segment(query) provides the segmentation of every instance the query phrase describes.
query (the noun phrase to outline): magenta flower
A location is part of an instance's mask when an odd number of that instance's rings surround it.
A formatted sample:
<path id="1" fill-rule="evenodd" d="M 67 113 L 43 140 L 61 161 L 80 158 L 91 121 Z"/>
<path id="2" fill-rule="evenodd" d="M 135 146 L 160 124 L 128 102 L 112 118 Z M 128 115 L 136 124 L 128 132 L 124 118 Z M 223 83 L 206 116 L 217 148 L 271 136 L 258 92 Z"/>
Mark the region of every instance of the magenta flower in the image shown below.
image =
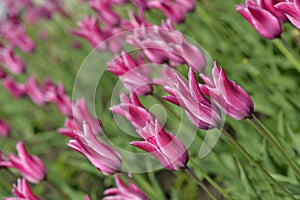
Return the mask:
<path id="1" fill-rule="evenodd" d="M 96 134 L 100 134 L 98 133 L 102 132 L 102 127 L 100 120 L 99 120 L 90 113 L 85 100 L 86 99 L 80 98 L 74 103 L 72 111 L 73 111 L 73 116 L 76 122 L 80 124 L 81 124 L 85 121 L 88 123 L 91 128 L 93 133 Z"/>
<path id="2" fill-rule="evenodd" d="M 77 27 L 78 25 L 79 30 L 72 31 L 72 33 L 81 37 L 85 39 L 90 42 L 90 43 L 93 47 L 97 47 L 102 41 L 106 39 L 98 24 L 99 22 L 96 17 L 86 16 L 83 20 L 78 22 Z"/>
<path id="3" fill-rule="evenodd" d="M 25 86 L 25 89 L 26 93 L 32 100 L 35 104 L 41 106 L 45 104 L 47 99 L 45 97 L 44 93 L 38 85 L 35 78 L 33 77 L 29 77 Z"/>
<path id="4" fill-rule="evenodd" d="M 25 85 L 23 84 L 17 83 L 13 78 L 6 76 L 8 77 L 3 78 L 3 82 L 2 83 L 4 88 L 10 92 L 15 98 L 19 98 L 25 95 Z"/>
<path id="5" fill-rule="evenodd" d="M 286 16 L 293 25 L 299 29 L 300 29 L 300 0 L 294 0 L 292 1 L 288 1 L 279 3 L 275 5 L 275 7 L 283 11 Z"/>
<path id="6" fill-rule="evenodd" d="M 151 72 L 148 66 L 142 66 L 145 64 L 143 60 L 139 56 L 135 61 L 130 54 L 123 52 L 122 53 L 120 57 L 116 56 L 114 60 L 108 64 L 108 68 L 107 70 L 112 73 L 119 77 L 122 82 L 127 90 L 131 93 L 134 92 L 138 95 L 142 96 L 145 95 L 152 93 L 153 88 L 152 85 Z"/>
<path id="7" fill-rule="evenodd" d="M 154 8 L 162 11 L 168 20 L 169 19 L 171 22 L 176 23 L 180 23 L 184 21 L 186 13 L 189 11 L 193 10 L 193 9 L 195 5 L 195 1 L 191 0 L 187 0 L 184 2 L 179 1 L 181 0 L 173 1 L 153 0 L 154 1 L 150 1 L 147 3 L 147 7 L 152 8 Z"/>
<path id="8" fill-rule="evenodd" d="M 40 159 L 37 156 L 29 154 L 26 149 L 22 141 L 21 141 L 17 143 L 16 148 L 18 153 L 18 157 L 12 154 L 9 155 L 8 159 L 3 160 L 5 161 L 0 161 L 0 166 L 4 167 L 13 168 L 17 169 L 22 175 L 25 178 L 29 181 L 33 183 L 38 183 L 44 179 L 46 175 L 46 169 L 44 165 Z"/>
<path id="9" fill-rule="evenodd" d="M 195 76 L 191 67 L 188 75 L 189 80 L 188 84 L 184 78 L 183 78 L 174 70 L 171 71 L 169 68 L 165 68 L 164 74 L 163 75 L 165 80 L 169 80 L 164 84 L 166 84 L 164 88 L 166 92 L 167 92 L 172 96 L 164 96 L 163 99 L 168 101 L 172 103 L 185 109 L 187 115 L 192 122 L 194 124 L 198 127 L 204 130 L 215 128 L 220 126 L 221 120 L 220 112 L 218 108 L 208 99 L 202 94 L 199 87 Z"/>
<path id="10" fill-rule="evenodd" d="M 155 119 L 155 121 L 149 119 L 145 127 L 137 130 L 138 134 L 145 140 L 143 141 L 138 141 L 130 142 L 130 144 L 146 151 L 153 155 L 166 169 L 171 170 L 178 170 L 182 168 L 185 168 L 187 163 L 189 159 L 188 153 L 183 143 L 177 138 L 172 134 L 165 131 L 158 120 L 159 119 Z"/>
<path id="11" fill-rule="evenodd" d="M 29 185 L 25 179 L 24 178 L 22 179 L 18 179 L 17 181 L 17 185 L 15 184 L 13 184 L 13 188 L 12 193 L 16 196 L 14 197 L 4 197 L 3 200 L 40 200 L 40 198 L 34 195 Z"/>
<path id="12" fill-rule="evenodd" d="M 105 197 L 101 200 L 148 200 L 148 198 L 137 186 L 130 182 L 129 182 L 127 187 L 124 182 L 122 180 L 118 175 L 115 175 L 115 180 L 117 187 L 115 188 L 110 188 L 104 191 L 104 193 Z"/>
<path id="13" fill-rule="evenodd" d="M 22 59 L 13 52 L 13 48 L 12 46 L 4 47 L 3 48 L 0 44 L 0 62 L 4 63 L 7 67 L 12 73 L 19 74 L 25 71 L 25 65 Z"/>
<path id="14" fill-rule="evenodd" d="M 75 131 L 78 130 L 82 129 L 78 127 L 76 121 L 72 118 L 68 118 L 65 120 L 64 127 L 62 128 L 57 129 L 57 132 L 70 138 L 73 139 L 76 137 Z"/>
<path id="15" fill-rule="evenodd" d="M 146 125 L 147 122 L 149 117 L 151 118 L 151 114 L 143 107 L 135 93 L 130 94 L 132 95 L 128 98 L 123 92 L 120 96 L 121 104 L 114 106 L 110 107 L 110 110 L 114 113 L 118 114 L 124 117 L 129 121 L 130 121 L 133 126 L 137 129 L 142 128 Z"/>
<path id="16" fill-rule="evenodd" d="M 85 199 L 86 200 L 91 200 L 91 199 L 88 194 L 87 196 L 86 194 Z"/>
<path id="17" fill-rule="evenodd" d="M 101 20 L 101 22 L 107 26 L 118 26 L 118 25 L 120 22 L 120 18 L 112 9 L 112 4 L 111 0 L 105 0 L 107 1 L 99 0 L 91 0 L 90 3 L 91 7 L 96 11 Z"/>
<path id="18" fill-rule="evenodd" d="M 69 147 L 85 156 L 99 171 L 105 175 L 113 174 L 120 171 L 122 162 L 121 157 L 118 152 L 111 147 L 98 141 L 91 128 L 89 124 L 84 121 L 83 124 L 83 131 L 75 131 L 76 137 L 68 142 Z"/>
<path id="19" fill-rule="evenodd" d="M 206 95 L 211 97 L 214 101 L 226 114 L 235 119 L 240 120 L 251 117 L 254 109 L 254 105 L 251 99 L 247 93 L 238 85 L 234 81 L 228 80 L 228 79 L 224 70 L 219 68 L 215 61 L 213 71 L 212 69 L 213 78 L 203 74 L 200 75 L 203 80 L 206 84 L 200 86 L 202 92 Z"/>
<path id="20" fill-rule="evenodd" d="M 256 31 L 264 37 L 268 39 L 273 39 L 280 36 L 280 35 L 282 31 L 281 22 L 285 20 L 280 10 L 274 7 L 274 1 L 268 0 L 246 0 L 246 4 L 244 4 L 236 5 L 236 9 L 253 27 Z"/>
<path id="21" fill-rule="evenodd" d="M 7 137 L 9 135 L 10 129 L 10 128 L 7 122 L 1 119 L 0 120 L 0 137 Z"/>

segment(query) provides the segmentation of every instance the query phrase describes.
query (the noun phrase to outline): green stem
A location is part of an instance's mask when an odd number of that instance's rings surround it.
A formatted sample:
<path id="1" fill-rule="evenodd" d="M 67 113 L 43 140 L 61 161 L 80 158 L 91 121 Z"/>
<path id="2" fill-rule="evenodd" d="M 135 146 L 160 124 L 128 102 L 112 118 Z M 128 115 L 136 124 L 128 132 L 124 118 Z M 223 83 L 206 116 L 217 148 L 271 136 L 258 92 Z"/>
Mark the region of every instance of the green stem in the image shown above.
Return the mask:
<path id="1" fill-rule="evenodd" d="M 210 199 L 216 200 L 218 199 L 211 193 L 211 192 L 207 187 L 195 174 L 190 168 L 186 168 L 185 171 L 197 184 L 198 185 L 212 198 Z"/>
<path id="2" fill-rule="evenodd" d="M 300 67 L 299 56 L 296 56 L 292 49 L 289 45 L 284 39 L 280 38 L 281 39 L 277 39 L 273 40 L 276 46 L 287 58 L 295 67 L 300 73 Z"/>
<path id="3" fill-rule="evenodd" d="M 267 139 L 275 148 L 282 157 L 287 163 L 289 167 L 293 170 L 297 177 L 300 179 L 300 173 L 298 169 L 288 157 L 287 155 L 280 146 L 275 140 L 270 132 L 259 120 L 256 116 L 252 115 L 252 119 L 251 117 L 250 120 L 263 136 L 267 138 Z"/>
<path id="4" fill-rule="evenodd" d="M 189 161 L 196 170 L 201 173 L 201 174 L 215 189 L 227 199 L 227 200 L 232 199 L 226 192 L 223 188 L 218 185 L 218 183 L 217 183 L 209 176 L 191 159 L 190 161 Z"/>
<path id="5" fill-rule="evenodd" d="M 69 200 L 71 199 L 67 196 L 69 195 L 66 195 L 63 191 L 50 181 L 49 181 L 46 177 L 44 181 L 54 190 L 62 196 L 63 196 L 63 199 L 65 200 Z"/>
<path id="6" fill-rule="evenodd" d="M 285 188 L 272 177 L 264 168 L 260 166 L 257 162 L 237 141 L 224 129 L 220 131 L 222 132 L 222 134 L 239 150 L 248 160 L 250 162 L 265 176 L 268 180 L 285 194 L 291 199 L 296 200 L 296 198 Z"/>

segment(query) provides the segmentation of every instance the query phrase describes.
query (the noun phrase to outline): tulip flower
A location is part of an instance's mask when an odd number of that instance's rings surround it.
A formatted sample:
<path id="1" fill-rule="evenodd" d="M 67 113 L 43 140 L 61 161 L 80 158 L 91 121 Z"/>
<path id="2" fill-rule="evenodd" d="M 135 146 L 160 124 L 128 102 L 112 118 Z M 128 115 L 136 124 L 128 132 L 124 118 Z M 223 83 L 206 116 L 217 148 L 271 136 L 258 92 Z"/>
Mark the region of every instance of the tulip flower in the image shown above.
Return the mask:
<path id="1" fill-rule="evenodd" d="M 81 124 L 85 121 L 88 123 L 91 128 L 93 133 L 96 134 L 98 134 L 103 131 L 102 130 L 101 124 L 100 120 L 99 120 L 91 114 L 87 106 L 85 99 L 81 98 L 80 98 L 74 103 L 72 111 L 73 111 L 73 117 L 77 123 Z"/>
<path id="2" fill-rule="evenodd" d="M 256 31 L 264 37 L 268 39 L 273 39 L 280 36 L 280 35 L 282 31 L 281 23 L 284 19 L 282 17 L 278 18 L 273 14 L 275 9 L 274 5 L 271 13 L 270 9 L 270 3 L 265 3 L 268 1 L 263 1 L 247 0 L 245 4 L 236 5 L 236 8 L 237 12 L 241 14 L 253 27 Z M 278 13 L 281 10 L 277 10 Z M 265 4 L 265 7 L 261 7 L 264 6 Z"/>
<path id="3" fill-rule="evenodd" d="M 211 128 L 219 127 L 221 122 L 221 118 L 219 109 L 207 98 L 202 94 L 199 87 L 195 76 L 192 68 L 190 68 L 188 76 L 189 80 L 188 84 L 184 78 L 183 78 L 174 70 L 171 71 L 169 68 L 165 68 L 163 76 L 167 80 L 164 87 L 165 91 L 169 93 L 172 96 L 164 96 L 163 99 L 168 101 L 172 103 L 185 109 L 187 115 L 193 124 L 200 128 L 204 130 L 213 129 Z"/>
<path id="4" fill-rule="evenodd" d="M 7 159 L 0 161 L 0 166 L 4 167 L 13 168 L 17 169 L 22 175 L 25 178 L 29 181 L 33 183 L 38 183 L 45 178 L 46 174 L 46 169 L 44 165 L 40 159 L 37 156 L 29 154 L 26 149 L 23 143 L 21 141 L 17 143 L 16 148 L 18 153 L 18 157 L 12 154 L 9 155 L 8 159 Z"/>
<path id="5" fill-rule="evenodd" d="M 0 119 L 0 137 L 7 137 L 10 131 L 10 128 L 6 121 Z"/>
<path id="6" fill-rule="evenodd" d="M 118 26 L 118 25 L 120 22 L 120 18 L 112 9 L 112 4 L 111 0 L 105 0 L 107 1 L 99 0 L 91 0 L 90 3 L 91 7 L 96 11 L 102 23 L 103 23 L 107 26 Z"/>
<path id="7" fill-rule="evenodd" d="M 214 101 L 226 114 L 235 119 L 240 120 L 251 117 L 254 109 L 254 105 L 251 99 L 247 93 L 238 85 L 234 81 L 228 80 L 227 76 L 224 70 L 219 68 L 216 62 L 214 62 L 214 67 L 212 71 L 213 78 L 203 74 L 200 75 L 203 80 L 206 84 L 200 86 L 202 92 L 206 95 L 211 97 Z"/>
<path id="8" fill-rule="evenodd" d="M 15 98 L 19 98 L 25 95 L 25 85 L 23 84 L 17 83 L 13 78 L 6 76 L 8 77 L 3 78 L 3 82 L 2 83 L 4 88 L 10 92 Z"/>
<path id="9" fill-rule="evenodd" d="M 286 16 L 293 25 L 299 29 L 300 29 L 300 0 L 296 0 L 292 1 L 282 2 L 275 5 L 275 7 L 281 10 L 285 13 Z"/>
<path id="10" fill-rule="evenodd" d="M 115 180 L 117 187 L 115 188 L 110 188 L 104 191 L 104 193 L 105 197 L 101 200 L 114 200 L 112 199 L 119 200 L 148 200 L 148 198 L 137 186 L 130 182 L 129 182 L 127 187 L 124 182 L 122 180 L 118 175 L 115 175 Z"/>
<path id="11" fill-rule="evenodd" d="M 130 121 L 133 126 L 137 129 L 142 128 L 145 126 L 148 119 L 151 115 L 142 105 L 134 92 L 129 99 L 126 95 L 122 93 L 120 96 L 121 102 L 121 104 L 114 106 L 110 107 L 110 110 L 114 113 L 118 114 L 124 117 L 129 121 Z"/>
<path id="12" fill-rule="evenodd" d="M 152 85 L 151 72 L 149 67 L 147 66 L 142 66 L 145 64 L 143 60 L 138 57 L 135 61 L 129 53 L 122 52 L 122 55 L 119 57 L 116 56 L 114 60 L 108 64 L 108 68 L 107 70 L 114 74 L 118 76 L 124 85 L 126 89 L 130 92 L 134 92 L 138 95 L 142 96 L 151 93 L 153 89 Z"/>
<path id="13" fill-rule="evenodd" d="M 13 188 L 12 193 L 16 196 L 14 197 L 4 197 L 3 200 L 36 200 L 40 200 L 40 198 L 34 195 L 29 185 L 26 180 L 26 179 L 22 178 L 24 179 L 18 179 L 17 181 L 17 185 L 15 184 L 13 184 Z"/>
<path id="14" fill-rule="evenodd" d="M 92 129 L 88 123 L 84 121 L 83 124 L 83 131 L 75 131 L 76 137 L 68 142 L 69 147 L 85 156 L 99 171 L 105 175 L 110 175 L 120 171 L 122 162 L 121 157 L 118 152 L 111 147 L 98 141 L 92 130 Z"/>
<path id="15" fill-rule="evenodd" d="M 25 86 L 25 89 L 26 93 L 32 100 L 35 104 L 41 106 L 45 104 L 46 102 L 45 96 L 43 92 L 39 86 L 38 86 L 35 78 L 33 77 L 29 77 Z"/>
<path id="16" fill-rule="evenodd" d="M 73 139 L 76 137 L 75 131 L 78 130 L 80 130 L 76 123 L 75 119 L 71 118 L 67 118 L 65 121 L 64 126 L 64 128 L 61 128 L 57 129 L 57 132 L 70 138 Z"/>
<path id="17" fill-rule="evenodd" d="M 24 72 L 25 68 L 25 64 L 22 59 L 13 52 L 13 48 L 12 46 L 4 47 L 0 45 L 0 61 L 6 65 L 7 67 L 12 73 L 19 74 L 23 72 Z"/>
<path id="18" fill-rule="evenodd" d="M 158 120 L 158 119 L 153 120 L 149 119 L 145 127 L 137 130 L 138 134 L 145 140 L 143 141 L 138 141 L 130 142 L 130 144 L 146 151 L 153 155 L 166 169 L 171 170 L 178 170 L 182 168 L 185 168 L 189 158 L 188 153 L 183 143 L 177 138 L 172 134 L 165 131 Z"/>

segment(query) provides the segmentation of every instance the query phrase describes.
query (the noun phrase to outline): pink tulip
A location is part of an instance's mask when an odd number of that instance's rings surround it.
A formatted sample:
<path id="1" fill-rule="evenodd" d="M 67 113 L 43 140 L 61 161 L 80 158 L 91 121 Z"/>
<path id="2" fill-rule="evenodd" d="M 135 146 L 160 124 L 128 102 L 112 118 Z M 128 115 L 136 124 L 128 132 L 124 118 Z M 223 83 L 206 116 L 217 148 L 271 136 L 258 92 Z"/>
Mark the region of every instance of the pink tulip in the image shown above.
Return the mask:
<path id="1" fill-rule="evenodd" d="M 4 88 L 10 92 L 15 98 L 19 98 L 25 95 L 25 85 L 23 84 L 17 83 L 13 78 L 6 76 L 8 77 L 6 77 L 2 79 L 3 81 L 2 83 Z"/>
<path id="2" fill-rule="evenodd" d="M 130 121 L 133 126 L 137 129 L 142 128 L 146 125 L 147 122 L 149 117 L 151 118 L 151 114 L 144 108 L 137 97 L 135 93 L 132 93 L 129 99 L 125 94 L 120 94 L 121 104 L 114 106 L 110 107 L 110 110 L 114 113 L 115 113 L 124 117 L 129 121 Z"/>
<path id="3" fill-rule="evenodd" d="M 245 4 L 236 5 L 236 9 L 253 27 L 256 31 L 264 37 L 268 39 L 273 39 L 280 36 L 280 35 L 282 31 L 281 23 L 284 19 L 282 17 L 278 18 L 272 13 L 274 13 L 276 9 L 269 1 L 263 1 L 247 0 Z M 272 8 L 272 12 L 270 11 L 271 6 Z M 281 11 L 277 9 L 278 13 Z"/>
<path id="4" fill-rule="evenodd" d="M 200 75 L 203 80 L 206 84 L 200 86 L 202 92 L 206 95 L 211 97 L 214 101 L 226 114 L 235 119 L 240 120 L 251 117 L 254 109 L 254 106 L 252 101 L 248 94 L 238 85 L 234 81 L 228 80 L 228 79 L 224 70 L 219 68 L 215 61 L 213 71 L 212 69 L 213 78 L 203 74 Z"/>
<path id="5" fill-rule="evenodd" d="M 99 171 L 105 175 L 113 174 L 120 171 L 122 162 L 121 157 L 118 152 L 111 147 L 98 141 L 91 128 L 89 124 L 84 121 L 83 124 L 83 131 L 75 131 L 76 137 L 68 142 L 68 146 L 74 150 L 78 152 L 87 157 L 87 158 Z"/>
<path id="6" fill-rule="evenodd" d="M 91 128 L 93 133 L 96 134 L 100 134 L 98 133 L 102 132 L 102 127 L 100 120 L 99 120 L 91 114 L 87 106 L 85 99 L 81 98 L 80 98 L 74 103 L 72 111 L 73 111 L 73 116 L 77 123 L 81 124 L 85 121 L 88 123 Z"/>
<path id="7" fill-rule="evenodd" d="M 86 16 L 82 21 L 78 22 L 77 27 L 78 25 L 79 30 L 72 31 L 72 33 L 81 37 L 85 39 L 90 42 L 90 43 L 93 47 L 97 47 L 100 43 L 106 39 L 106 37 L 102 31 L 99 27 L 99 22 L 96 17 Z"/>
<path id="8" fill-rule="evenodd" d="M 18 179 L 17 184 L 13 184 L 13 188 L 12 193 L 16 196 L 14 197 L 4 197 L 3 200 L 40 200 L 40 198 L 34 195 L 29 185 L 25 179 L 24 178 L 22 179 Z"/>
<path id="9" fill-rule="evenodd" d="M 25 64 L 22 59 L 13 52 L 13 47 L 11 46 L 7 46 L 9 47 L 0 47 L 0 62 L 3 62 L 8 68 L 12 73 L 19 74 L 23 72 L 24 72 L 25 68 Z"/>
<path id="10" fill-rule="evenodd" d="M 285 13 L 286 16 L 293 25 L 299 29 L 300 29 L 300 0 L 292 0 L 294 1 L 283 2 L 276 4 L 275 7 L 281 10 Z"/>
<path id="11" fill-rule="evenodd" d="M 120 18 L 112 9 L 112 4 L 111 0 L 91 0 L 90 3 L 91 7 L 96 11 L 101 20 L 101 22 L 107 26 L 118 26 L 118 25 L 120 22 Z"/>
<path id="12" fill-rule="evenodd" d="M 183 143 L 171 133 L 165 132 L 158 119 L 153 120 L 148 120 L 145 127 L 137 130 L 138 134 L 145 140 L 143 141 L 138 141 L 130 142 L 130 144 L 135 146 L 148 152 L 154 156 L 166 169 L 171 170 L 178 170 L 182 168 L 185 168 L 189 158 L 188 153 Z"/>
<path id="13" fill-rule="evenodd" d="M 35 104 L 41 106 L 45 104 L 46 103 L 46 99 L 44 93 L 41 89 L 37 84 L 36 79 L 33 77 L 29 77 L 25 86 L 26 93 L 32 100 Z"/>
<path id="14" fill-rule="evenodd" d="M 107 195 L 101 200 L 148 200 L 148 198 L 137 186 L 130 182 L 129 182 L 127 187 L 124 182 L 122 180 L 118 175 L 115 175 L 115 180 L 117 187 L 115 188 L 111 188 L 104 191 L 104 195 Z"/>
<path id="15" fill-rule="evenodd" d="M 0 136 L 3 137 L 7 137 L 9 135 L 10 129 L 10 128 L 6 121 L 0 119 Z"/>
<path id="16" fill-rule="evenodd" d="M 199 87 L 195 76 L 191 67 L 188 75 L 189 83 L 177 73 L 173 69 L 172 72 L 169 68 L 165 68 L 164 75 L 165 79 L 169 79 L 164 88 L 166 92 L 167 92 L 172 96 L 164 96 L 163 99 L 168 101 L 172 103 L 185 109 L 187 115 L 192 122 L 198 127 L 204 130 L 215 128 L 220 126 L 221 118 L 219 110 L 213 103 L 202 94 Z"/>
<path id="17" fill-rule="evenodd" d="M 44 165 L 40 159 L 36 156 L 34 155 L 30 155 L 27 151 L 23 143 L 22 141 L 18 142 L 16 148 L 17 148 L 18 156 L 16 156 L 12 154 L 9 155 L 9 158 L 4 160 L 5 161 L 0 161 L 0 166 L 4 167 L 13 168 L 17 169 L 22 175 L 25 178 L 29 181 L 33 183 L 38 183 L 44 179 L 46 175 L 46 170 Z"/>
<path id="18" fill-rule="evenodd" d="M 86 200 L 91 200 L 91 199 L 88 194 L 87 196 L 86 194 L 85 199 Z"/>
<path id="19" fill-rule="evenodd" d="M 73 139 L 76 137 L 75 131 L 78 130 L 82 129 L 78 127 L 76 121 L 72 118 L 68 118 L 65 120 L 64 127 L 65 128 L 61 128 L 57 129 L 57 132 L 70 138 Z"/>
<path id="20" fill-rule="evenodd" d="M 142 95 L 140 96 L 146 95 L 152 93 L 153 88 L 152 85 L 151 72 L 149 67 L 147 66 L 143 66 L 145 63 L 140 59 L 134 60 L 130 54 L 123 52 L 122 51 L 122 55 L 119 57 L 116 56 L 114 60 L 110 62 L 107 70 L 116 75 L 119 76 L 120 80 L 121 80 L 125 87 L 130 93 L 134 92 L 138 95 Z"/>

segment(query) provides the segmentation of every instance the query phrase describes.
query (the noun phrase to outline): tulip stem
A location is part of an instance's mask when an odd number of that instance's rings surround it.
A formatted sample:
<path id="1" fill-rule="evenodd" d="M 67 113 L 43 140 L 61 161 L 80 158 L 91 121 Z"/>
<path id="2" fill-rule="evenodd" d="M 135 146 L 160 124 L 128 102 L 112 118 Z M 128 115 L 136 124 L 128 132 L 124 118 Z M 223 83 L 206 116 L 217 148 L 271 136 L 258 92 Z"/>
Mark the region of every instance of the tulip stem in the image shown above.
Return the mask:
<path id="1" fill-rule="evenodd" d="M 273 137 L 273 136 L 269 130 L 262 124 L 256 116 L 252 115 L 252 117 L 248 119 L 250 119 L 250 120 L 261 134 L 265 137 L 266 137 L 269 142 L 273 145 L 278 152 L 287 163 L 289 167 L 293 170 L 297 177 L 300 179 L 300 173 L 298 169 L 288 157 L 286 153 L 284 151 L 276 141 Z"/>
<path id="2" fill-rule="evenodd" d="M 8 174 L 17 179 L 18 177 L 11 171 L 7 168 L 5 166 L 4 170 L 7 171 Z"/>
<path id="3" fill-rule="evenodd" d="M 68 200 L 69 200 L 71 199 L 67 196 L 69 195 L 67 195 L 59 188 L 49 180 L 48 180 L 46 177 L 44 181 L 54 190 L 62 196 L 63 196 L 63 199 Z"/>
<path id="4" fill-rule="evenodd" d="M 220 130 L 225 137 L 241 152 L 248 160 L 250 162 L 265 176 L 268 180 L 285 194 L 291 199 L 296 200 L 296 198 L 285 188 L 272 177 L 264 168 L 260 166 L 256 160 L 236 141 L 225 129 Z"/>
<path id="5" fill-rule="evenodd" d="M 200 172 L 203 177 L 217 190 L 218 190 L 219 193 L 223 195 L 224 198 L 228 200 L 231 199 L 232 199 L 223 188 L 218 185 L 218 183 L 217 183 L 209 176 L 191 159 L 189 160 L 191 161 L 189 161 L 194 168 L 199 172 Z"/>
<path id="6" fill-rule="evenodd" d="M 274 42 L 276 46 L 288 59 L 295 67 L 300 73 L 300 67 L 299 56 L 296 56 L 293 50 L 285 40 L 281 38 L 277 39 L 275 39 Z"/>
<path id="7" fill-rule="evenodd" d="M 197 184 L 198 185 L 212 198 L 210 199 L 217 200 L 217 199 L 211 192 L 208 188 L 195 174 L 191 169 L 187 167 L 186 169 L 185 167 L 185 171 Z"/>

